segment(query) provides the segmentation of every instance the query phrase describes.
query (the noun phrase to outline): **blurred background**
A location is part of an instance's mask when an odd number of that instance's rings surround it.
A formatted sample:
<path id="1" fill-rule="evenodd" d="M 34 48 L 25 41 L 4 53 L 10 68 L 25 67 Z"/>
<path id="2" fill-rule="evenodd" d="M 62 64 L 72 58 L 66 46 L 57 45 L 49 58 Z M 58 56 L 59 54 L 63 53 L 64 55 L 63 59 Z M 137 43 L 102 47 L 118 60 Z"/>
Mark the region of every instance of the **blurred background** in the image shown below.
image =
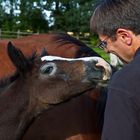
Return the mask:
<path id="1" fill-rule="evenodd" d="M 95 6 L 96 0 L 0 0 L 0 39 L 11 38 L 17 38 L 22 37 L 27 35 L 44 33 L 55 32 L 60 32 L 67 33 L 81 40 L 100 54 L 107 60 L 109 60 L 109 58 L 107 54 L 95 47 L 98 43 L 99 42 L 98 37 L 97 35 L 93 34 L 91 34 L 89 27 L 90 18 Z"/>

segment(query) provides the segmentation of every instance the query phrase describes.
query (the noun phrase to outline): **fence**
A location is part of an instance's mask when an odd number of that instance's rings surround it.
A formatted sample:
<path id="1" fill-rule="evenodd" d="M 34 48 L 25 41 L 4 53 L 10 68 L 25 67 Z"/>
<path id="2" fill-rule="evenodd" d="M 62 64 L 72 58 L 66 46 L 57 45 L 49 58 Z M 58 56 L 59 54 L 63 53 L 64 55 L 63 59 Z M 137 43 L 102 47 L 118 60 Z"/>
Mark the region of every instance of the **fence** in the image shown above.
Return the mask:
<path id="1" fill-rule="evenodd" d="M 3 31 L 1 28 L 0 30 L 0 39 L 9 38 L 19 38 L 25 36 L 31 35 L 34 33 L 32 32 L 21 32 L 19 29 L 17 32 L 9 31 Z M 36 32 L 36 34 L 37 34 L 37 33 Z"/>

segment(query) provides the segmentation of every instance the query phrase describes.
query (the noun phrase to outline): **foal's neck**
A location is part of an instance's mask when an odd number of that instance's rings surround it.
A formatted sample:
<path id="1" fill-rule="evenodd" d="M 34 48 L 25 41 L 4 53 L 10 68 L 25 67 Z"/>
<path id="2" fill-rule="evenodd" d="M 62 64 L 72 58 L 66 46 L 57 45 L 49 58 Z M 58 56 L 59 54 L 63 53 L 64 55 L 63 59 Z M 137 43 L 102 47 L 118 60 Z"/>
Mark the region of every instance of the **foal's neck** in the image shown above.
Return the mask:
<path id="1" fill-rule="evenodd" d="M 29 100 L 28 89 L 22 80 L 18 80 L 15 84 L 14 81 L 8 88 L 3 91 L 0 96 L 0 140 L 19 140 L 22 136 L 29 124 L 31 122 L 33 118 L 33 114 L 30 112 L 28 112 Z"/>

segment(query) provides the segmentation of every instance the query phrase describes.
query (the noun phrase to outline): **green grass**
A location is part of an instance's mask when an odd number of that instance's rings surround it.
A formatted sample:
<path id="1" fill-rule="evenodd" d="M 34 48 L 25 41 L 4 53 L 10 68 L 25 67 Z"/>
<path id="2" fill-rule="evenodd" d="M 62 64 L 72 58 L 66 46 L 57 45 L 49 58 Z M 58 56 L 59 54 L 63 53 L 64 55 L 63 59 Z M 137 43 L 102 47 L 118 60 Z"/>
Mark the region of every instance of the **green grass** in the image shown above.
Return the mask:
<path id="1" fill-rule="evenodd" d="M 97 46 L 97 45 L 99 42 L 99 40 L 97 36 L 94 36 L 94 38 L 89 38 L 86 40 L 81 39 L 81 41 L 87 45 L 89 47 L 102 56 L 102 58 L 103 58 L 107 61 L 109 62 L 110 61 L 109 58 L 109 54 L 105 53 L 104 50 L 99 49 L 101 48 L 94 47 L 92 46 Z"/>
<path id="2" fill-rule="evenodd" d="M 105 60 L 109 62 L 109 54 L 105 53 L 104 50 L 99 49 L 101 48 L 94 47 L 92 46 L 97 46 L 97 43 L 98 45 L 100 41 L 99 40 L 98 36 L 96 36 L 94 35 L 91 39 L 90 37 L 89 45 L 92 49 L 102 56 Z"/>
<path id="3" fill-rule="evenodd" d="M 102 56 L 102 58 L 103 58 L 107 61 L 109 62 L 109 54 L 105 53 L 104 51 L 99 48 L 92 48 L 93 50 Z"/>

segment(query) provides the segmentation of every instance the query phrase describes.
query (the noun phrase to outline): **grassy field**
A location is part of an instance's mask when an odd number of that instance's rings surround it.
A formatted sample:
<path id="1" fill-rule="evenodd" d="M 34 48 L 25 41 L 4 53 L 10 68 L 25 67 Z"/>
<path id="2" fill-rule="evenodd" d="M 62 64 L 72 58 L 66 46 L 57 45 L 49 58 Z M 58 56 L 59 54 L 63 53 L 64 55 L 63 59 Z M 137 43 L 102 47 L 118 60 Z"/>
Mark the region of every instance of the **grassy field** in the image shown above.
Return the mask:
<path id="1" fill-rule="evenodd" d="M 106 53 L 102 50 L 100 48 L 94 47 L 92 46 L 97 46 L 97 45 L 99 42 L 99 40 L 97 36 L 94 36 L 94 38 L 81 38 L 83 39 L 80 38 L 81 41 L 87 45 L 87 46 L 91 48 L 95 51 L 103 57 L 101 58 L 103 58 L 107 61 L 109 62 L 109 54 Z"/>
<path id="2" fill-rule="evenodd" d="M 105 60 L 109 62 L 109 54 L 106 53 L 102 50 L 98 48 L 92 48 L 92 49 L 102 56 Z"/>
<path id="3" fill-rule="evenodd" d="M 110 61 L 109 58 L 109 54 L 106 53 L 102 50 L 100 48 L 94 47 L 92 46 L 97 46 L 97 45 L 99 42 L 99 40 L 97 36 L 94 36 L 94 38 L 81 38 L 79 39 L 89 47 L 93 49 L 95 51 L 103 57 L 101 58 L 103 58 L 107 61 L 109 62 Z"/>

